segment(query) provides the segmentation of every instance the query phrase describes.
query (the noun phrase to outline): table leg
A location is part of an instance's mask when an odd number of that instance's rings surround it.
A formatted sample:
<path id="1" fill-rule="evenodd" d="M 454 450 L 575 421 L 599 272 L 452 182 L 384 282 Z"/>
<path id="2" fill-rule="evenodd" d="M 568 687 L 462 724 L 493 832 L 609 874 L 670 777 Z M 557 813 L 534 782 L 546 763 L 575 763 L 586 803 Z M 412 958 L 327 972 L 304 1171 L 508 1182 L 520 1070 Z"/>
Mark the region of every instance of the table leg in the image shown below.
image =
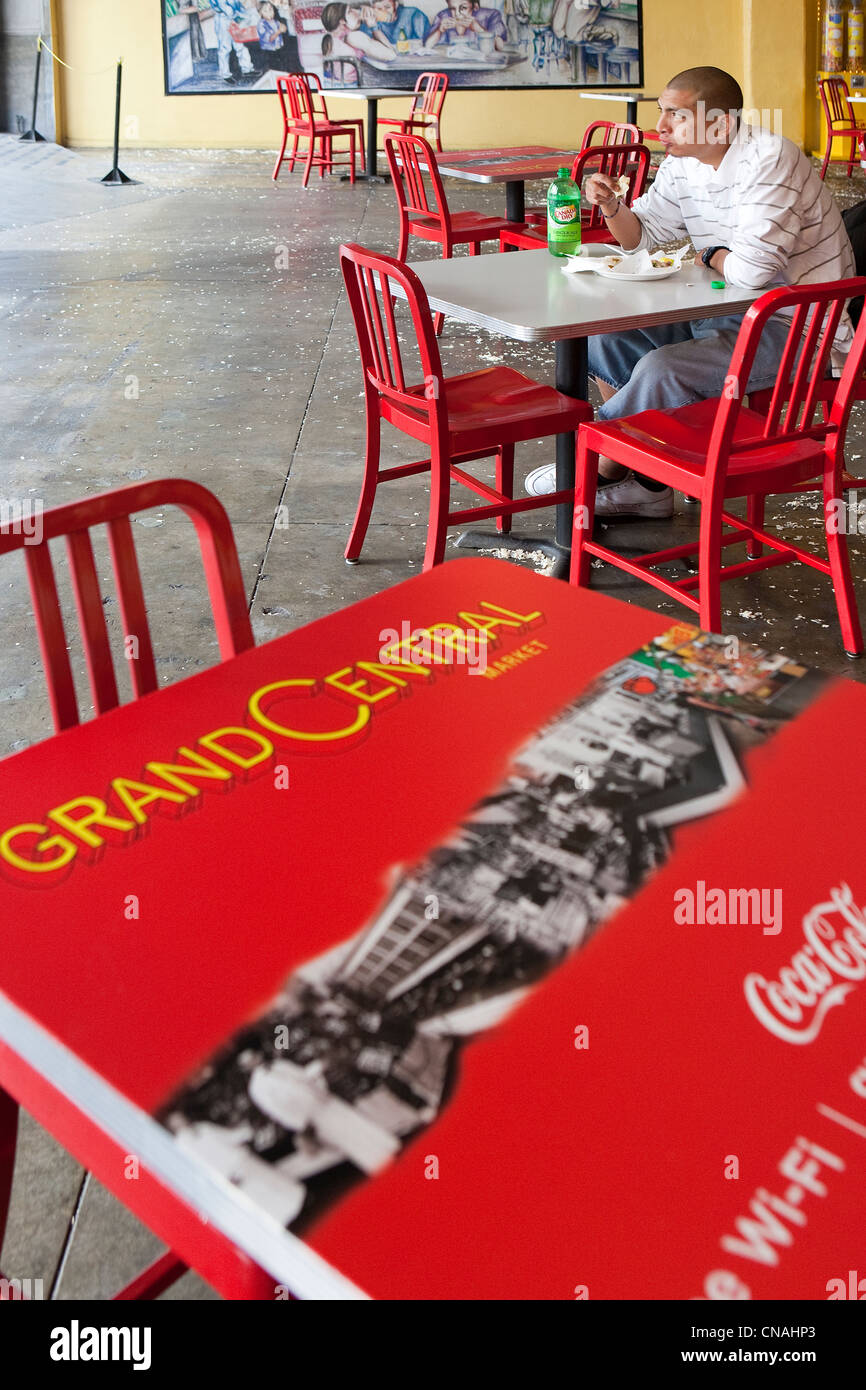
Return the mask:
<path id="1" fill-rule="evenodd" d="M 506 216 L 511 222 L 523 223 L 525 216 L 525 207 L 524 180 L 506 181 Z"/>
<path id="2" fill-rule="evenodd" d="M 387 174 L 379 174 L 377 164 L 377 135 L 378 97 L 367 96 L 366 100 L 367 104 L 366 155 L 365 170 L 356 176 L 356 182 L 388 182 L 391 176 Z M 341 181 L 347 181 L 349 176 L 344 174 Z"/>
<path id="3" fill-rule="evenodd" d="M 557 390 L 567 395 L 584 400 L 588 399 L 588 355 L 586 337 L 557 340 L 555 347 L 555 382 Z M 575 432 L 567 432 L 556 436 L 556 490 L 573 488 L 575 477 Z M 570 554 L 573 511 L 571 504 L 563 503 L 556 506 L 556 544 L 564 552 Z"/>
<path id="4" fill-rule="evenodd" d="M 638 105 L 636 100 L 628 100 L 626 111 L 627 115 L 627 124 L 637 124 L 637 117 Z"/>

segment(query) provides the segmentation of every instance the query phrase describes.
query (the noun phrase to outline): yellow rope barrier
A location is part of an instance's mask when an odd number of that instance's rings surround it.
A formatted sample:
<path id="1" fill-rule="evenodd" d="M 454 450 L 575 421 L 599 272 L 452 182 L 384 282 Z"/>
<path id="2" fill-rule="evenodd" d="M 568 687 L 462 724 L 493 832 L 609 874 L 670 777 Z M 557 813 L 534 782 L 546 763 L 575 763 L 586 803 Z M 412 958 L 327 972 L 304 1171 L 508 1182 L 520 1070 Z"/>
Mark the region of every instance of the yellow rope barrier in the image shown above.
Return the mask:
<path id="1" fill-rule="evenodd" d="M 83 70 L 68 64 L 55 53 L 40 34 L 37 40 L 37 50 L 44 49 L 55 61 L 68 70 L 83 75 L 94 76 L 116 70 L 117 65 L 122 65 L 123 59 L 119 56 L 116 62 L 107 67 L 97 70 Z"/>

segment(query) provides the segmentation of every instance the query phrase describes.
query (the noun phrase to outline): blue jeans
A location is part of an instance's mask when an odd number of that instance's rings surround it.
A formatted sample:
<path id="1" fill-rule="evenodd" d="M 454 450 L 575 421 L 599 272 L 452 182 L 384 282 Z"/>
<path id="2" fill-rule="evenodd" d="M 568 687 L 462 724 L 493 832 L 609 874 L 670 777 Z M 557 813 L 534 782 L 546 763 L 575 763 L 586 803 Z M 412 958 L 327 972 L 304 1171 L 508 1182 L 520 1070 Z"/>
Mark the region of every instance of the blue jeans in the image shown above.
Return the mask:
<path id="1" fill-rule="evenodd" d="M 615 388 L 615 395 L 598 409 L 597 419 L 609 420 L 651 409 L 673 408 L 722 395 L 729 370 L 730 360 L 742 320 L 741 314 L 669 324 L 590 338 L 588 348 L 589 373 Z M 776 318 L 765 325 L 748 384 L 753 391 L 774 385 L 791 322 Z"/>

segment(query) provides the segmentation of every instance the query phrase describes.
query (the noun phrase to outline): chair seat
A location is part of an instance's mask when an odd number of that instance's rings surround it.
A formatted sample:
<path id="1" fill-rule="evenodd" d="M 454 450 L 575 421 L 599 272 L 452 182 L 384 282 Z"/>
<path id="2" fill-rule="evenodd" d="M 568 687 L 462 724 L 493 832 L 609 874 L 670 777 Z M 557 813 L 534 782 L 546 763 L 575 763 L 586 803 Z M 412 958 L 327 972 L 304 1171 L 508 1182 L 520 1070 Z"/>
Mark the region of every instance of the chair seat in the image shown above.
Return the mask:
<path id="1" fill-rule="evenodd" d="M 314 132 L 316 136 L 345 133 L 354 126 L 361 126 L 362 122 L 349 120 L 341 121 L 317 119 L 315 123 Z M 310 121 L 297 120 L 290 123 L 289 130 L 301 134 L 308 134 L 312 131 Z"/>
<path id="2" fill-rule="evenodd" d="M 618 420 L 593 423 L 587 427 L 592 448 L 606 454 L 611 444 L 618 441 L 641 450 L 647 462 L 655 460 L 689 476 L 694 481 L 684 489 L 690 495 L 699 495 L 706 466 L 707 451 L 718 406 L 716 398 L 669 410 L 651 410 Z M 821 443 L 810 440 L 799 440 L 794 443 L 772 444 L 752 450 L 745 456 L 732 454 L 728 464 L 725 497 L 746 495 L 767 473 L 773 473 L 776 488 L 786 479 L 801 481 L 823 471 L 825 454 Z M 733 435 L 735 444 L 761 435 L 765 425 L 765 417 L 743 406 L 739 412 Z"/>
<path id="3" fill-rule="evenodd" d="M 451 213 L 452 240 L 475 240 L 492 239 L 498 236 L 501 231 L 514 225 L 506 218 L 491 217 L 473 210 Z M 442 224 L 438 218 L 418 213 L 410 213 L 409 224 L 412 229 L 422 234 L 426 231 L 435 233 L 438 240 L 442 234 Z"/>
<path id="4" fill-rule="evenodd" d="M 509 367 L 497 366 L 449 377 L 445 381 L 445 398 L 448 412 L 451 446 L 454 452 L 470 451 L 478 441 L 473 436 L 490 437 L 491 426 L 495 428 L 498 440 L 515 443 L 535 437 L 544 422 L 546 433 L 551 433 L 550 423 L 553 418 L 562 432 L 575 431 L 580 424 L 592 419 L 592 409 L 588 403 L 566 395 L 536 381 Z M 426 418 L 412 416 L 408 411 L 383 399 L 383 415 L 418 439 L 426 441 L 429 433 Z M 424 401 L 426 387 L 422 384 L 411 389 L 411 394 Z"/>
<path id="5" fill-rule="evenodd" d="M 377 124 L 382 125 L 388 125 L 403 128 L 415 125 L 422 127 L 437 123 L 437 117 L 430 115 L 417 115 L 413 117 L 396 118 L 378 117 Z"/>

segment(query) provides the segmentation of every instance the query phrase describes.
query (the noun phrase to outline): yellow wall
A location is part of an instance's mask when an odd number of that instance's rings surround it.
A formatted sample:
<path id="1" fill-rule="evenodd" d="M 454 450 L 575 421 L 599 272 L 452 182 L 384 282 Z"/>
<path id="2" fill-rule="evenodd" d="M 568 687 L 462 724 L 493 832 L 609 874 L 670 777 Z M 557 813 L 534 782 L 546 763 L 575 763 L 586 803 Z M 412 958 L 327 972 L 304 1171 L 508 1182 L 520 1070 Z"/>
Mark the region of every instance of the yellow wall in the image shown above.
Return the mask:
<path id="1" fill-rule="evenodd" d="M 159 0 L 53 0 L 57 51 L 72 67 L 91 72 L 124 57 L 122 145 L 149 147 L 273 148 L 278 142 L 279 119 L 273 95 L 165 97 Z M 712 62 L 742 79 L 748 106 L 783 109 L 783 133 L 802 144 L 814 81 L 806 85 L 807 34 L 814 28 L 814 0 L 644 0 L 645 91 L 657 96 L 669 76 L 688 66 Z M 573 144 L 589 119 L 623 116 L 622 106 L 583 102 L 570 91 L 481 92 L 449 93 L 444 125 L 447 145 L 453 148 L 518 143 Z M 96 77 L 62 70 L 57 90 L 59 140 L 72 145 L 109 145 L 112 137 L 114 80 L 111 72 Z M 357 104 L 328 97 L 336 115 L 358 115 Z M 645 126 L 654 125 L 653 107 L 642 106 L 638 117 Z"/>

